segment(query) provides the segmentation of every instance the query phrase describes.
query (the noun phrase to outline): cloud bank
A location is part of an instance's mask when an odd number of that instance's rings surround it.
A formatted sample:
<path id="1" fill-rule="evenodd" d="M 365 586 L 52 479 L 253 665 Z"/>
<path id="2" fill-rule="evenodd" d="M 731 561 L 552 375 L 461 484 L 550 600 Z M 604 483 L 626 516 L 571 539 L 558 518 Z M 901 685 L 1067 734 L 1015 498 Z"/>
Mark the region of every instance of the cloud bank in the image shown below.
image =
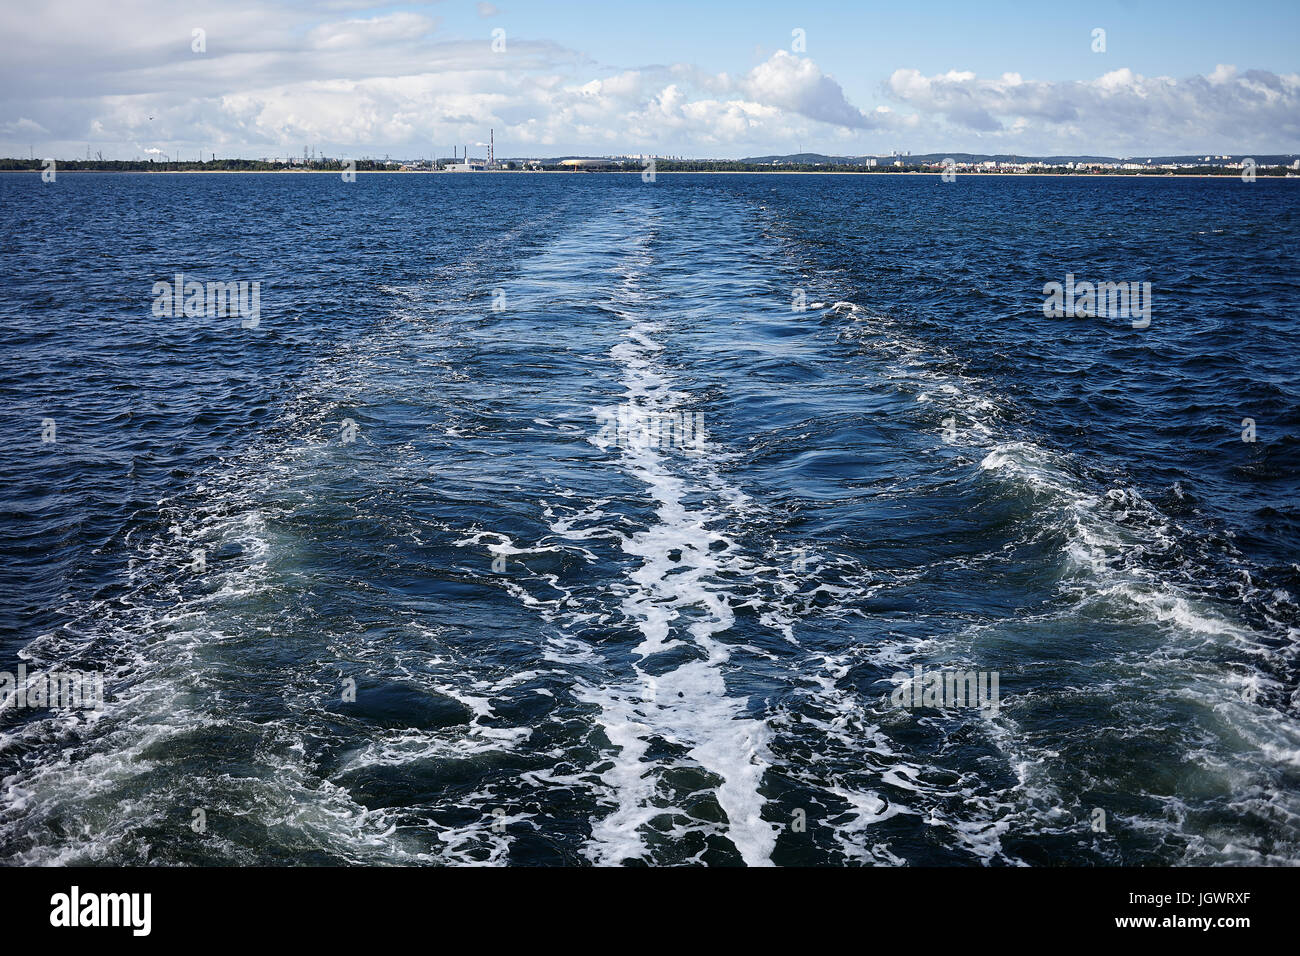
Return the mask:
<path id="1" fill-rule="evenodd" d="M 548 40 L 510 35 L 504 52 L 493 52 L 490 32 L 509 18 L 490 3 L 477 3 L 481 38 L 448 35 L 440 18 L 405 10 L 259 5 L 237 0 L 178 11 L 167 5 L 124 0 L 109 10 L 100 3 L 10 6 L 0 14 L 0 154 L 78 153 L 90 142 L 110 156 L 131 156 L 154 150 L 253 156 L 298 154 L 308 143 L 333 155 L 426 155 L 446 153 L 452 143 L 479 142 L 492 127 L 502 155 L 646 152 L 724 157 L 805 149 L 850 153 L 882 152 L 893 146 L 990 152 L 1135 154 L 1140 152 L 1275 151 L 1300 149 L 1300 76 L 1220 65 L 1205 75 L 1171 79 L 1118 68 L 1086 81 L 1033 80 L 1012 72 L 989 78 L 956 69 L 933 75 L 895 64 L 855 64 L 855 70 L 878 75 L 878 103 L 854 104 L 832 72 L 811 57 L 779 50 L 758 56 L 748 71 L 732 75 L 695 63 L 628 67 L 598 63 L 591 54 Z M 193 50 L 194 28 L 203 28 L 205 50 Z"/>

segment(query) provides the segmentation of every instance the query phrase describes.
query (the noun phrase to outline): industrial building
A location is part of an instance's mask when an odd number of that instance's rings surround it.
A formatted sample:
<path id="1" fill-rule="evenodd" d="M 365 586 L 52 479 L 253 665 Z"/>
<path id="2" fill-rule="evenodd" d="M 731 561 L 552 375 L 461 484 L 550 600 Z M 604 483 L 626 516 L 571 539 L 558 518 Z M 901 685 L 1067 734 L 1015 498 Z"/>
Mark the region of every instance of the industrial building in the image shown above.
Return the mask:
<path id="1" fill-rule="evenodd" d="M 488 156 L 486 160 L 478 159 L 471 159 L 468 154 L 469 147 L 465 146 L 465 152 L 463 157 L 456 156 L 456 147 L 453 147 L 453 162 L 444 167 L 447 172 L 476 172 L 496 170 L 500 168 L 496 162 L 494 148 L 494 128 L 490 133 L 490 140 L 488 146 Z"/>

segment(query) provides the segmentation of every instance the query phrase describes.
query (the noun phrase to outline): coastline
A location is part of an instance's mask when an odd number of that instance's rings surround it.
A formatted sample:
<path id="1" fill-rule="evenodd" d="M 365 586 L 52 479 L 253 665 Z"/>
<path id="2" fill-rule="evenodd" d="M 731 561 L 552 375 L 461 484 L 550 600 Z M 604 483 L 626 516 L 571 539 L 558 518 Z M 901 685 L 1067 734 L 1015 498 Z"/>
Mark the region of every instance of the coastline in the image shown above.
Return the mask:
<path id="1" fill-rule="evenodd" d="M 1063 173 L 967 172 L 955 174 L 960 178 L 1082 178 L 1239 180 L 1239 174 L 1127 173 Z M 655 176 L 705 175 L 742 176 L 746 175 L 815 176 L 842 176 L 880 178 L 923 176 L 940 177 L 944 172 L 917 171 L 868 173 L 845 171 L 755 170 L 657 170 Z M 121 175 L 341 175 L 341 171 L 296 169 L 278 170 L 107 170 L 57 169 L 58 175 L 86 174 L 91 173 Z M 541 175 L 575 176 L 614 175 L 637 176 L 640 170 L 573 171 L 569 170 L 498 170 L 467 173 L 442 171 L 395 170 L 356 170 L 356 176 L 383 175 L 450 176 Z M 1256 181 L 1271 180 L 1300 180 L 1300 176 L 1258 174 Z M 27 175 L 41 175 L 42 169 L 0 170 L 0 174 Z"/>

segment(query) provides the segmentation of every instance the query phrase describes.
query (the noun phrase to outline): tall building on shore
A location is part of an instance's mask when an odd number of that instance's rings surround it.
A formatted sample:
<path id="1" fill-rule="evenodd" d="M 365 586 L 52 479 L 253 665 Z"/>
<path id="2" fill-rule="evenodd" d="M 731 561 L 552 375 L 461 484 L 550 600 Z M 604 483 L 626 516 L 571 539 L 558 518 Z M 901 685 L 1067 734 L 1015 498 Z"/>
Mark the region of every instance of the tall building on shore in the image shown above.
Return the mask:
<path id="1" fill-rule="evenodd" d="M 464 156 L 458 158 L 455 151 L 457 147 L 453 147 L 453 162 L 446 166 L 445 170 L 451 172 L 473 172 L 494 170 L 498 168 L 495 158 L 494 139 L 494 128 L 490 133 L 487 160 L 471 159 L 468 152 L 469 147 L 465 146 Z"/>

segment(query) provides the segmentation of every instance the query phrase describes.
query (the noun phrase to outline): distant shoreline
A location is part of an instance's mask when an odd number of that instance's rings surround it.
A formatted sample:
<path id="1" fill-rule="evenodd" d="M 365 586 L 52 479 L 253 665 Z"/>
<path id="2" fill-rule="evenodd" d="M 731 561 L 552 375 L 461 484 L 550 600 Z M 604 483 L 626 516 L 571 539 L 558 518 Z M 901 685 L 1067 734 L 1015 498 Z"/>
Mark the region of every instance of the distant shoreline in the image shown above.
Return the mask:
<path id="1" fill-rule="evenodd" d="M 1079 178 L 1240 180 L 1240 171 L 1222 174 L 1146 173 L 1076 173 L 961 172 L 953 174 L 962 178 Z M 656 171 L 655 176 L 702 175 L 722 175 L 847 176 L 865 178 L 885 178 L 923 176 L 943 176 L 943 171 L 868 172 L 823 170 L 774 170 L 724 170 Z M 356 176 L 383 175 L 473 177 L 504 175 L 554 175 L 570 177 L 601 175 L 637 176 L 641 170 L 574 171 L 570 170 L 501 170 L 470 172 L 399 170 L 356 170 Z M 58 175 L 90 174 L 133 175 L 316 175 L 341 176 L 340 170 L 108 170 L 56 169 Z M 1300 176 L 1258 174 L 1255 180 L 1300 180 Z M 0 174 L 23 175 L 40 175 L 41 169 L 0 170 Z"/>

